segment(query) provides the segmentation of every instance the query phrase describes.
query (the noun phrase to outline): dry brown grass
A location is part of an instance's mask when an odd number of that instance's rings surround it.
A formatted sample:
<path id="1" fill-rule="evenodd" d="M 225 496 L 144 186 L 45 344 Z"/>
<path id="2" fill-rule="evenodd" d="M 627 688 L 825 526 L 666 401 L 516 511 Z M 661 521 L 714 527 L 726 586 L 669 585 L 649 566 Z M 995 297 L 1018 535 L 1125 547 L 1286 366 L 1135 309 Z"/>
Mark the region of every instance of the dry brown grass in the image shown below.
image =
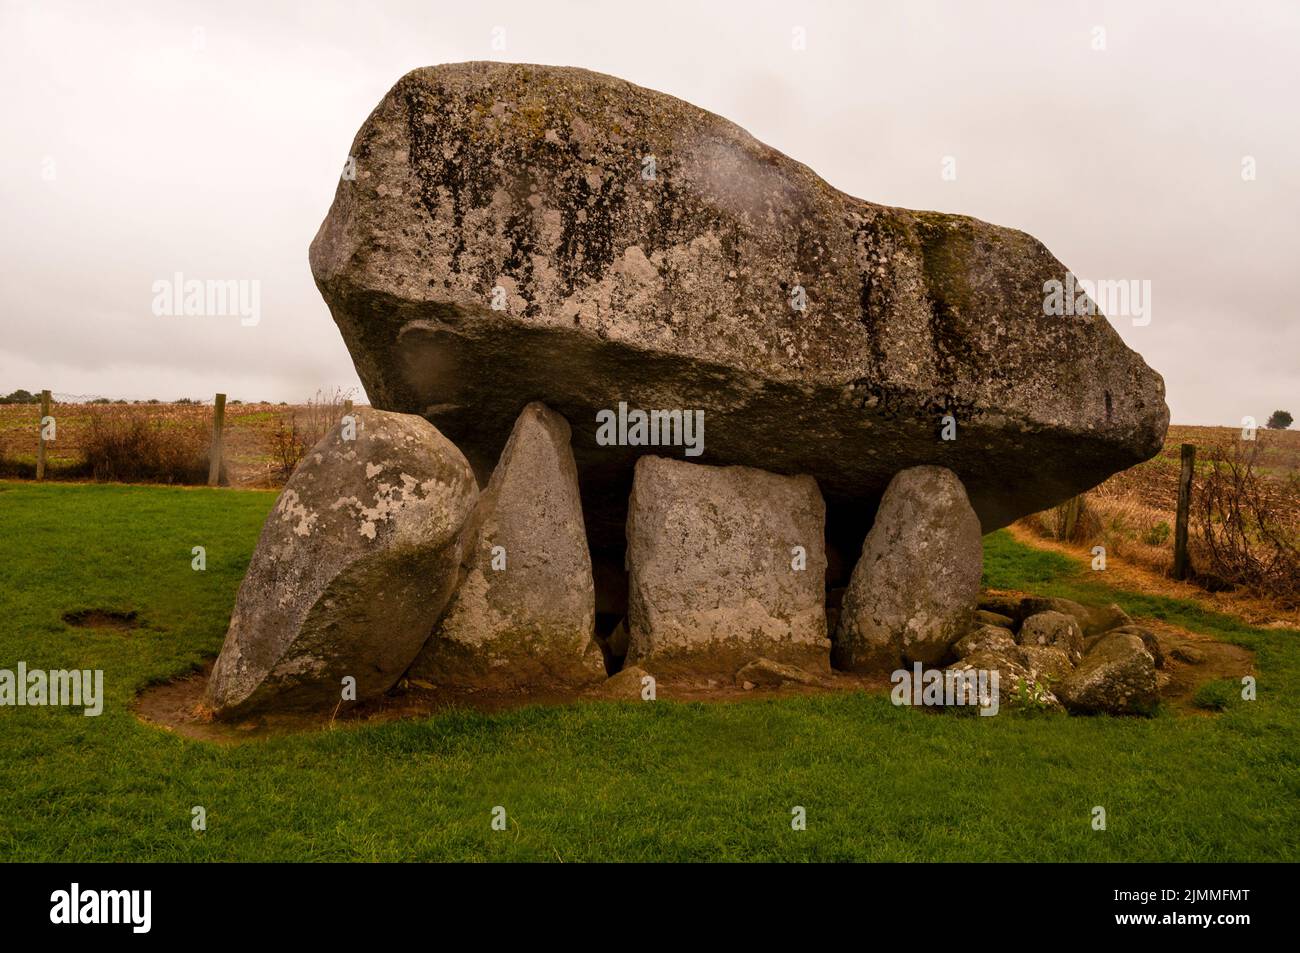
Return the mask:
<path id="1" fill-rule="evenodd" d="M 171 408 L 141 413 L 130 407 L 96 407 L 90 413 L 87 431 L 82 442 L 82 453 L 85 466 L 96 481 L 107 482 L 167 483 L 195 484 L 206 482 L 209 470 L 208 452 L 211 439 L 211 424 L 203 421 L 198 414 Z"/>
<path id="2" fill-rule="evenodd" d="M 148 480 L 152 478 L 130 476 L 118 449 L 126 440 L 151 449 L 155 463 L 146 469 L 152 472 L 178 472 L 177 465 L 160 466 L 168 457 L 186 459 L 193 455 L 196 443 L 201 443 L 202 465 L 196 469 L 181 468 L 186 475 L 181 482 L 206 483 L 208 447 L 211 439 L 213 409 L 210 403 L 159 403 L 95 404 L 56 402 L 52 410 L 57 422 L 57 439 L 47 446 L 47 477 L 74 480 L 96 479 L 87 455 L 92 449 L 102 462 L 103 479 Z M 320 428 L 312 419 L 331 404 L 319 395 L 305 404 L 227 403 L 223 463 L 230 485 L 248 488 L 267 488 L 282 485 L 286 476 L 277 444 L 277 433 L 296 424 L 303 435 Z M 39 427 L 38 405 L 0 405 L 0 477 L 32 478 L 35 472 Z M 154 428 L 156 433 L 147 433 L 137 420 Z M 122 432 L 140 430 L 132 436 Z"/>
<path id="3" fill-rule="evenodd" d="M 1261 602 L 1265 616 L 1296 607 L 1300 590 L 1300 561 L 1293 557 L 1300 537 L 1300 432 L 1258 430 L 1255 441 L 1242 441 L 1236 428 L 1171 427 L 1163 451 L 1150 461 L 1118 474 L 1069 503 L 1025 518 L 1018 524 L 1038 537 L 1061 541 L 1087 554 L 1097 544 L 1105 547 L 1109 567 L 1118 560 L 1167 578 L 1172 572 L 1181 443 L 1192 442 L 1198 447 L 1188 548 L 1193 571 L 1203 589 L 1240 589 L 1240 596 Z"/>

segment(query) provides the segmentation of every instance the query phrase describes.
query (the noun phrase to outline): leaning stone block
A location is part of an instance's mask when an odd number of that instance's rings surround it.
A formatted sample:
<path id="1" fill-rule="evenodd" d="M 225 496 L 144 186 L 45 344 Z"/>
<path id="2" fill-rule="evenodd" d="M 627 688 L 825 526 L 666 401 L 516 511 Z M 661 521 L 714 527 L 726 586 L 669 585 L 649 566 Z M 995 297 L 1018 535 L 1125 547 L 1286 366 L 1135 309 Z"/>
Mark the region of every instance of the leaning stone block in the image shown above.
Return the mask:
<path id="1" fill-rule="evenodd" d="M 598 445 L 588 423 L 621 400 L 636 408 L 696 408 L 708 421 L 708 461 L 816 477 L 832 511 L 850 514 L 877 500 L 897 470 L 933 457 L 960 475 L 986 531 L 1064 500 L 1161 451 L 1168 420 L 1163 381 L 1094 308 L 1060 308 L 1070 270 L 1034 237 L 965 216 L 899 209 L 851 197 L 732 123 L 682 100 L 607 75 L 554 66 L 472 61 L 418 69 L 403 77 L 368 116 L 351 147 L 357 175 L 340 179 L 332 207 L 310 249 L 311 270 L 374 402 L 388 409 L 426 413 L 475 463 L 491 467 L 523 401 L 537 399 L 564 410 L 577 429 L 575 451 L 583 486 L 629 482 L 641 447 Z M 592 495 L 586 512 L 595 547 L 617 547 L 625 519 L 623 492 Z M 936 398 L 954 406 L 961 437 L 936 445 L 931 426 Z"/>
<path id="2" fill-rule="evenodd" d="M 355 435 L 346 420 L 321 439 L 295 470 L 266 521 L 239 593 L 226 638 L 208 687 L 208 702 L 219 717 L 238 717 L 258 710 L 317 709 L 330 712 L 345 700 L 343 679 L 353 677 L 357 702 L 383 694 L 402 675 L 428 637 L 455 586 L 459 561 L 458 535 L 478 495 L 471 469 L 461 453 L 424 418 L 363 408 L 353 412 Z"/>

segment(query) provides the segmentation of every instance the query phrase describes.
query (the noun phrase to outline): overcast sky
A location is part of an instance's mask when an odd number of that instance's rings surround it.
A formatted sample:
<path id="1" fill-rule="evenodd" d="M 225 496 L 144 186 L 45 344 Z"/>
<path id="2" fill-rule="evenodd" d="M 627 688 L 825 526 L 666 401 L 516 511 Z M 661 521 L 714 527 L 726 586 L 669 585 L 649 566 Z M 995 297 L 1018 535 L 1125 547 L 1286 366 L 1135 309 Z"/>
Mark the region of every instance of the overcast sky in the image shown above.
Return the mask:
<path id="1" fill-rule="evenodd" d="M 1080 277 L 1151 281 L 1151 321 L 1144 327 L 1113 317 L 1117 331 L 1165 377 L 1174 422 L 1229 424 L 1283 407 L 1300 416 L 1300 326 L 1294 302 L 1300 271 L 1300 3 L 1088 2 L 646 2 L 397 3 L 235 2 L 41 3 L 4 0 L 0 17 L 0 269 L 0 393 L 16 388 L 131 398 L 228 395 L 241 399 L 302 400 L 319 388 L 360 387 L 347 351 L 311 279 L 306 250 L 329 206 L 352 138 L 369 111 L 404 72 L 417 66 L 480 59 L 583 66 L 670 93 L 731 119 L 851 194 L 886 204 L 967 214 L 1033 233 Z M 261 323 L 246 328 L 237 317 L 158 317 L 151 285 L 178 272 L 189 278 L 260 281 Z M 956 180 L 942 177 L 944 157 L 955 159 Z M 1242 178 L 1245 157 L 1253 158 L 1255 179 Z"/>

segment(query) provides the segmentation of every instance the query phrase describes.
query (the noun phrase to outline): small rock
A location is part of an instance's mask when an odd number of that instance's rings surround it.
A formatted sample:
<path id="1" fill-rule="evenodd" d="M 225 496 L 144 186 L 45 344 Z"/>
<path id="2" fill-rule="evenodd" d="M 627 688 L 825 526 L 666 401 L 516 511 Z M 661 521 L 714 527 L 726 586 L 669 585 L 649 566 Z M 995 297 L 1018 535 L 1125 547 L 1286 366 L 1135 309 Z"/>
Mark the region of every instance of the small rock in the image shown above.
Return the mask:
<path id="1" fill-rule="evenodd" d="M 1025 645 L 1020 648 L 1020 652 L 1026 666 L 1033 677 L 1038 680 L 1044 680 L 1050 685 L 1055 685 L 1073 672 L 1074 667 L 1067 652 L 1061 648 L 1054 646 Z"/>
<path id="2" fill-rule="evenodd" d="M 1102 638 L 1114 633 L 1124 633 L 1136 635 L 1141 638 L 1147 650 L 1152 655 L 1156 668 L 1163 668 L 1165 660 L 1163 651 L 1154 632 L 1142 626 L 1130 624 L 1111 630 L 1111 632 L 1103 633 Z"/>
<path id="3" fill-rule="evenodd" d="M 988 624 L 983 624 L 960 639 L 954 646 L 954 651 L 958 658 L 965 658 L 981 650 L 989 650 L 1010 656 L 1014 654 L 1017 646 L 1011 629 Z"/>
<path id="4" fill-rule="evenodd" d="M 1004 653 L 986 649 L 974 653 L 948 667 L 955 671 L 998 671 L 998 710 L 1029 707 L 1047 710 L 1061 710 L 1061 704 L 1044 679 L 1037 678 L 1016 658 Z"/>
<path id="5" fill-rule="evenodd" d="M 1089 713 L 1104 712 L 1118 714 L 1149 713 L 1158 702 L 1158 686 L 1154 659 L 1139 635 L 1125 632 L 1113 632 L 1101 639 L 1085 657 L 1073 673 L 1064 679 L 1056 691 L 1068 710 Z"/>
<path id="6" fill-rule="evenodd" d="M 645 700 L 646 678 L 654 678 L 646 670 L 637 666 L 629 666 L 611 676 L 594 689 L 593 693 L 599 697 L 621 700 L 631 700 L 638 701 Z"/>
<path id="7" fill-rule="evenodd" d="M 1194 665 L 1202 664 L 1205 660 L 1205 656 L 1202 651 L 1188 644 L 1181 644 L 1173 647 L 1169 653 L 1170 657 L 1182 663 Z"/>
<path id="8" fill-rule="evenodd" d="M 1081 604 L 1068 599 L 1057 597 L 1046 597 L 1030 596 L 1020 601 L 1015 617 L 1022 623 L 1033 615 L 1045 612 L 1057 612 L 1071 617 L 1078 621 L 1081 630 L 1089 616 L 1089 610 Z"/>
<path id="9" fill-rule="evenodd" d="M 979 598 L 977 605 L 979 610 L 993 613 L 1011 620 L 1013 624 L 1021 618 L 1020 609 L 1022 598 L 1014 595 L 986 593 Z"/>
<path id="10" fill-rule="evenodd" d="M 747 686 L 778 687 L 787 683 L 794 683 L 814 686 L 819 684 L 819 679 L 801 669 L 765 658 L 759 658 L 747 664 L 738 671 L 735 677 Z"/>
<path id="11" fill-rule="evenodd" d="M 1034 614 L 1025 619 L 1017 636 L 1018 643 L 1023 646 L 1049 646 L 1063 649 L 1067 654 L 1071 662 L 1077 663 L 1083 652 L 1083 638 L 1080 625 L 1075 618 L 1057 611 L 1042 611 Z"/>
<path id="12" fill-rule="evenodd" d="M 978 609 L 975 613 L 975 620 L 986 625 L 1008 629 L 1013 629 L 1015 624 L 1013 617 L 990 611 L 983 609 Z"/>
<path id="13" fill-rule="evenodd" d="M 1088 607 L 1088 617 L 1083 623 L 1084 636 L 1090 636 L 1132 624 L 1132 619 L 1115 602 L 1103 607 Z"/>
<path id="14" fill-rule="evenodd" d="M 1022 622 L 1030 616 L 1042 612 L 1058 612 L 1072 617 L 1078 622 L 1084 636 L 1092 636 L 1132 622 L 1128 615 L 1116 604 L 1112 603 L 1104 607 L 1086 606 L 1072 600 L 1056 597 L 1030 597 L 1021 601 L 1016 617 Z"/>

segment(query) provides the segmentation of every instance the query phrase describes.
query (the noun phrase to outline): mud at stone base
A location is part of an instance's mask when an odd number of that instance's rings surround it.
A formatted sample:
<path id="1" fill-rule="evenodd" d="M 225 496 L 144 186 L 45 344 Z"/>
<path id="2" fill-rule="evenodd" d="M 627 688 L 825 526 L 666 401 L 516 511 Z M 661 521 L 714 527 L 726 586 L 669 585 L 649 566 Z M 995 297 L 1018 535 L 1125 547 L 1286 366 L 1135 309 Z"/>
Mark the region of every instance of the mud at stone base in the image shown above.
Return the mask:
<path id="1" fill-rule="evenodd" d="M 580 703 L 619 703 L 624 700 L 601 695 L 602 684 L 581 692 L 528 692 L 450 691 L 429 687 L 404 679 L 384 697 L 333 715 L 291 713 L 258 716 L 231 723 L 216 721 L 202 702 L 212 665 L 208 663 L 201 671 L 146 688 L 137 696 L 132 710 L 140 722 L 189 738 L 227 744 L 287 734 L 326 730 L 335 727 L 385 723 L 392 720 L 421 718 L 456 709 L 492 713 L 534 705 L 556 706 Z M 718 679 L 656 680 L 656 701 L 728 703 L 745 700 L 784 698 L 855 691 L 888 692 L 888 676 L 835 673 L 816 686 L 786 684 L 778 688 L 746 688 Z"/>
<path id="2" fill-rule="evenodd" d="M 601 687 L 577 693 L 454 691 L 440 690 L 405 679 L 381 699 L 331 715 L 298 713 L 260 716 L 229 724 L 215 721 L 202 702 L 212 665 L 208 663 L 201 671 L 145 688 L 136 698 L 132 711 L 141 722 L 188 738 L 228 745 L 275 736 L 433 716 L 453 709 L 493 713 L 534 705 L 564 705 L 580 703 L 621 703 L 600 694 Z M 1256 673 L 1252 651 L 1152 619 L 1135 619 L 1135 623 L 1154 631 L 1166 657 L 1160 700 L 1179 715 L 1215 715 L 1192 704 L 1196 691 L 1208 682 Z M 816 685 L 783 684 L 780 688 L 745 687 L 720 679 L 657 679 L 656 701 L 727 703 L 862 691 L 886 695 L 892 687 L 888 675 L 834 672 Z M 1177 647 L 1193 647 L 1203 660 L 1195 664 L 1180 662 L 1174 656 Z"/>

